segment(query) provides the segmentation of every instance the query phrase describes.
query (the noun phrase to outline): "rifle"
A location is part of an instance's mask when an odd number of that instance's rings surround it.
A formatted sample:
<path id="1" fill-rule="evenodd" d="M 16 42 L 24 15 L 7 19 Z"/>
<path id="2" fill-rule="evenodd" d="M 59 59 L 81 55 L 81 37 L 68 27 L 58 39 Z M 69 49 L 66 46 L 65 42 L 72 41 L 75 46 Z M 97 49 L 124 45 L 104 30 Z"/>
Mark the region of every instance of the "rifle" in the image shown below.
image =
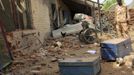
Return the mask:
<path id="1" fill-rule="evenodd" d="M 126 16 L 127 22 L 126 20 L 127 24 L 129 24 L 128 18 L 128 14 L 127 7 L 126 5 Z"/>
<path id="2" fill-rule="evenodd" d="M 126 8 L 126 17 L 127 21 L 126 22 L 128 27 L 128 31 L 130 28 L 129 23 L 129 19 L 127 18 L 131 18 L 127 15 L 129 15 L 127 8 L 127 5 Z"/>

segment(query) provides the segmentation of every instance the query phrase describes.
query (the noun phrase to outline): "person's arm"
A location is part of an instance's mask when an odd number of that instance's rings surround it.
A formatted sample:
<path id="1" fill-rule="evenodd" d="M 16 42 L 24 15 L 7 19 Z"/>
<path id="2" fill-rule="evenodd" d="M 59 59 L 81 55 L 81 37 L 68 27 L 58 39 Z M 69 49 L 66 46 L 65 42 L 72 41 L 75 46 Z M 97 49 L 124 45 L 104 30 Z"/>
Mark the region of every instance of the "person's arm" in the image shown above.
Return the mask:
<path id="1" fill-rule="evenodd" d="M 114 15 L 112 16 L 115 16 L 114 21 L 116 24 L 117 22 L 117 6 L 116 6 L 114 11 Z"/>
<path id="2" fill-rule="evenodd" d="M 131 20 L 130 19 L 130 15 L 129 10 L 126 6 L 126 11 L 127 21 Z"/>

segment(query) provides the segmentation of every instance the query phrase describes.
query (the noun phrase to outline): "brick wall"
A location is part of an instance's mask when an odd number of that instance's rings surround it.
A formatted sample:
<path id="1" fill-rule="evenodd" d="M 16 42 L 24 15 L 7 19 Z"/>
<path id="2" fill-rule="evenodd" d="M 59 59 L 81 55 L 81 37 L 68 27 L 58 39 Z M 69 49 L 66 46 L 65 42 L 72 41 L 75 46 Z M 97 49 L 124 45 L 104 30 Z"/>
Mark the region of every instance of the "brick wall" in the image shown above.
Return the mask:
<path id="1" fill-rule="evenodd" d="M 15 31 L 7 33 L 7 38 L 9 42 L 12 49 L 18 49 L 29 48 L 27 49 L 31 50 L 39 48 L 39 45 L 41 45 L 40 42 L 41 40 L 42 44 L 45 40 L 45 38 L 47 38 L 50 34 L 50 25 L 49 10 L 49 0 L 31 0 L 31 8 L 32 20 L 32 24 L 34 29 L 30 30 L 26 30 L 20 31 L 22 30 L 16 31 Z"/>
<path id="2" fill-rule="evenodd" d="M 32 13 L 33 23 L 34 28 L 39 31 L 40 35 L 40 38 L 43 42 L 44 39 L 43 38 L 47 36 L 45 35 L 48 35 L 50 31 L 50 25 L 49 10 L 49 0 L 31 0 Z"/>

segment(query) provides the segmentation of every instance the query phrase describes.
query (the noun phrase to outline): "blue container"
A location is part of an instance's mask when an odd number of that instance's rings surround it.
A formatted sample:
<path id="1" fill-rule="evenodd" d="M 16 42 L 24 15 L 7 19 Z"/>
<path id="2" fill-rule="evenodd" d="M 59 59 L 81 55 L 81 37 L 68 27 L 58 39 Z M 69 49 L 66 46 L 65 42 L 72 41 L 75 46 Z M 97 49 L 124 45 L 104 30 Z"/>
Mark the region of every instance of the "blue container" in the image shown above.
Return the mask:
<path id="1" fill-rule="evenodd" d="M 85 58 L 87 57 L 81 58 L 67 58 L 63 60 L 59 60 L 60 75 L 97 75 L 100 71 L 101 70 L 100 65 L 100 60 L 99 56 L 93 56 L 95 57 L 91 57 Z"/>
<path id="2" fill-rule="evenodd" d="M 116 60 L 116 58 L 121 57 L 123 57 L 129 54 L 132 50 L 131 43 L 131 39 L 130 38 L 126 39 L 122 38 L 117 38 L 119 39 L 114 39 L 105 41 L 101 43 L 101 53 L 102 59 L 109 60 Z"/>

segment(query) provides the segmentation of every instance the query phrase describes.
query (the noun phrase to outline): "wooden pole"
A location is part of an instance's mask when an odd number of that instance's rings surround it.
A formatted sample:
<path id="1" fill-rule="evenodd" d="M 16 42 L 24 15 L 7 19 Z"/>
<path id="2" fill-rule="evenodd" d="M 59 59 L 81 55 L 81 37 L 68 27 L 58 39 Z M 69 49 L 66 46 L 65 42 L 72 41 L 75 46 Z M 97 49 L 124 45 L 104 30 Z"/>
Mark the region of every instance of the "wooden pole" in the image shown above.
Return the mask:
<path id="1" fill-rule="evenodd" d="M 0 33 L 1 31 L 5 42 L 6 48 L 7 46 L 8 53 L 9 55 L 11 60 L 13 60 L 13 58 L 10 47 L 9 46 L 6 35 L 4 27 L 4 24 L 0 18 L 0 31 L 1 29 Z"/>
<path id="2" fill-rule="evenodd" d="M 102 29 L 101 22 L 100 11 L 100 0 L 97 0 L 98 5 L 99 17 L 99 22 L 101 33 L 100 35 L 102 36 Z"/>
<path id="3" fill-rule="evenodd" d="M 93 21 L 96 26 L 96 21 L 95 10 L 95 3 L 93 3 L 93 9 L 92 13 L 94 20 L 95 21 Z"/>

